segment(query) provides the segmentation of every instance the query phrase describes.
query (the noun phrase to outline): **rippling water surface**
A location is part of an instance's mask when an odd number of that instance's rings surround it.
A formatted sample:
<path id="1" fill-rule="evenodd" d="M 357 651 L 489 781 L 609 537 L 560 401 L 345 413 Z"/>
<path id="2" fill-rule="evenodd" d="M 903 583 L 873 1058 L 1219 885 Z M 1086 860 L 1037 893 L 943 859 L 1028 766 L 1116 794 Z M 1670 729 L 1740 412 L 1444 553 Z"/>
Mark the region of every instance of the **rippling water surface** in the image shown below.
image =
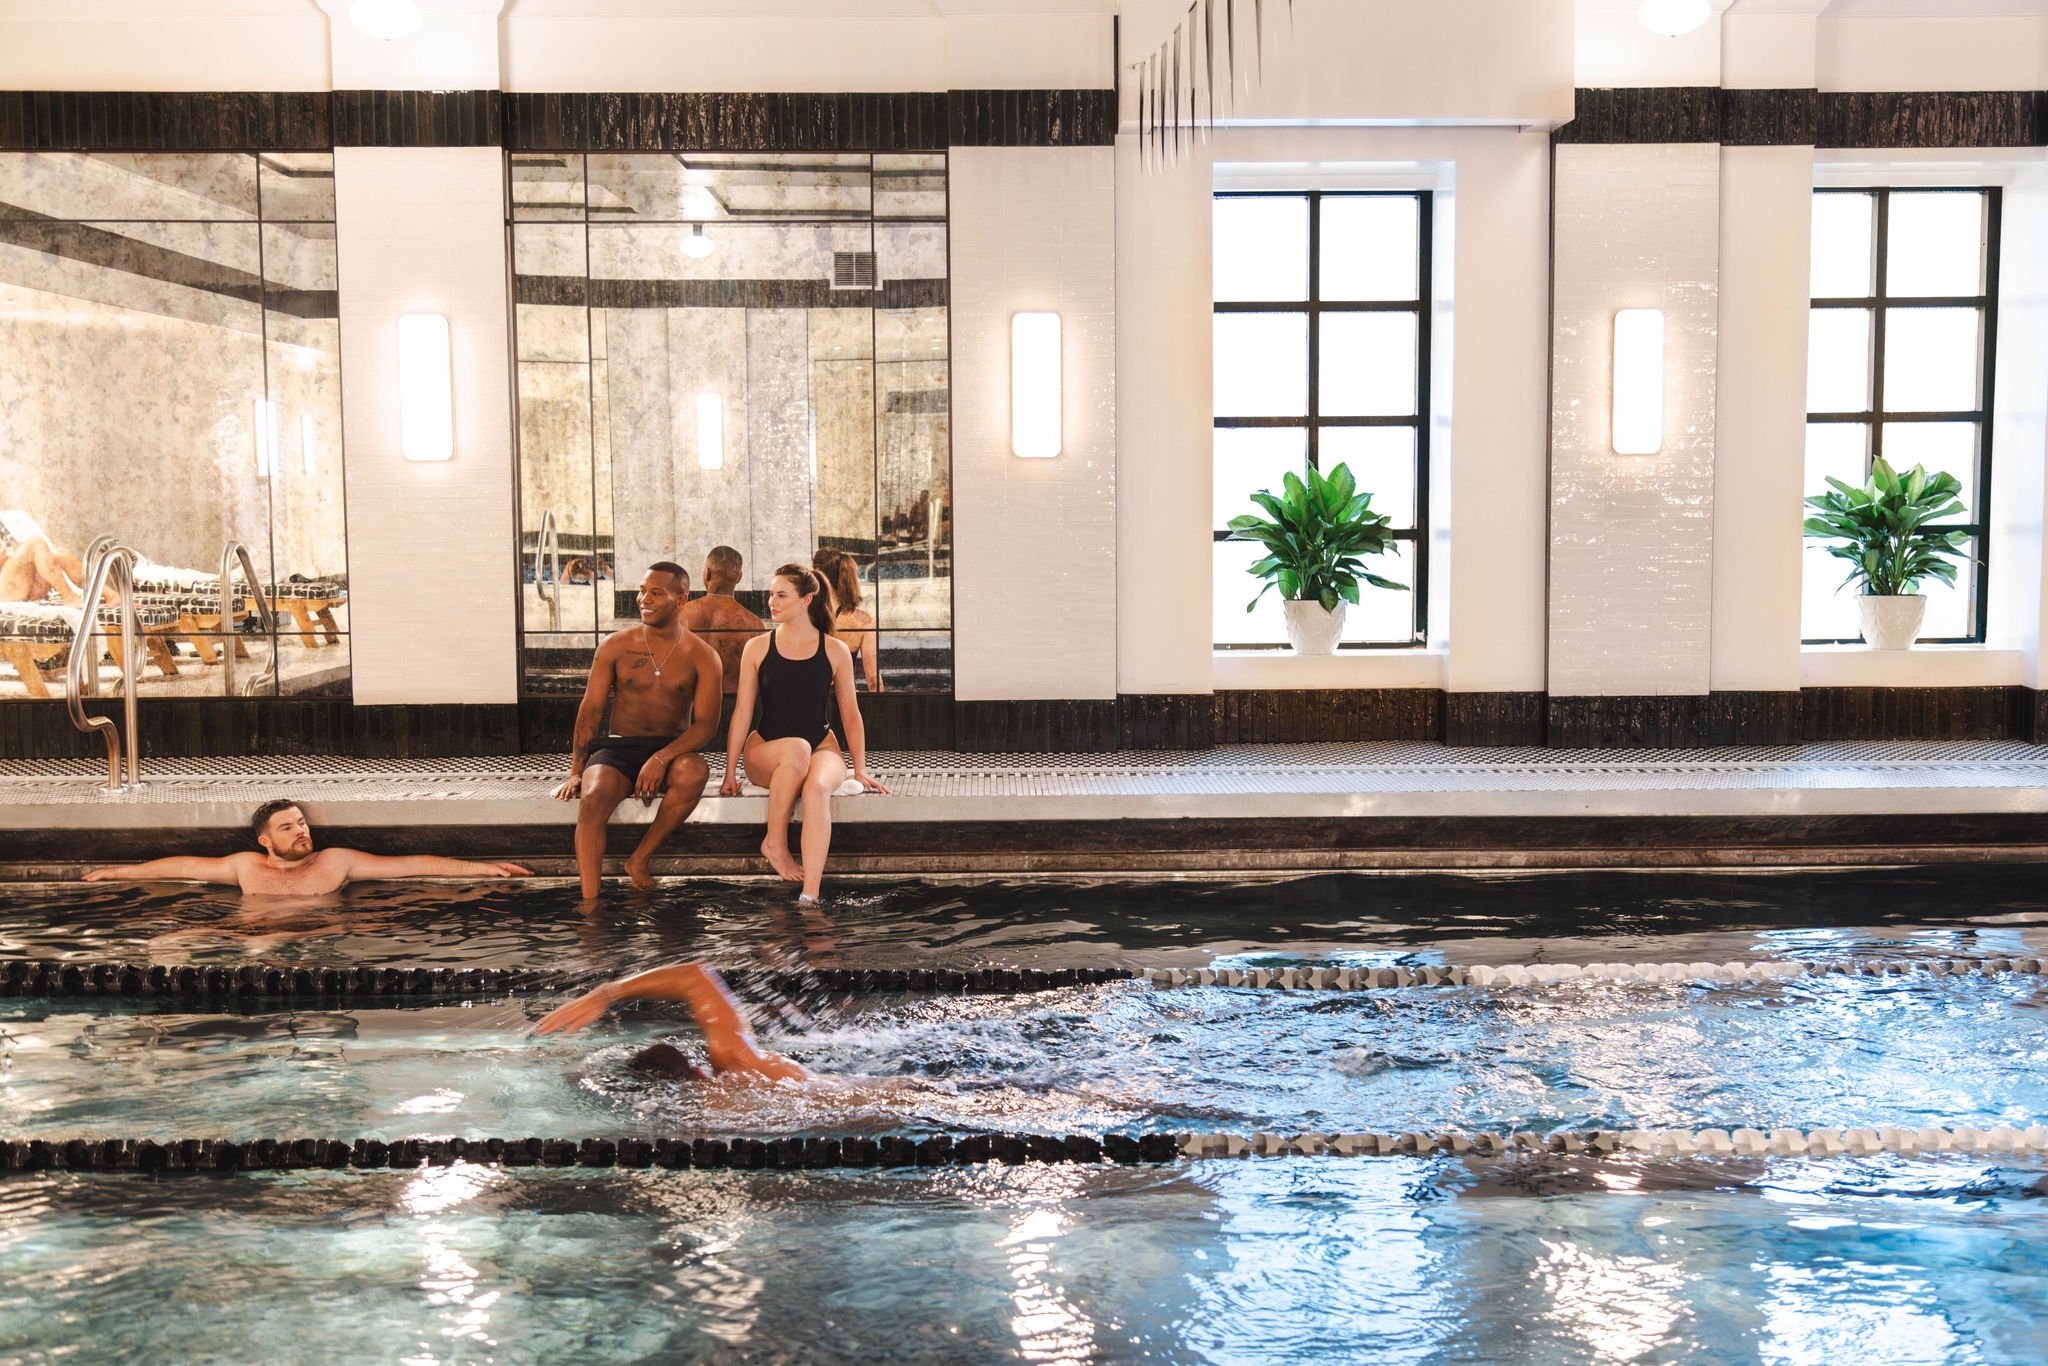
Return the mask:
<path id="1" fill-rule="evenodd" d="M 215 1178 L 0 1177 L 0 1361 L 964 1361 L 2037 1362 L 2048 1357 L 2048 1164 L 1958 1157 L 1703 1162 L 1279 1159 L 1120 1170 L 1037 1167 L 851 1173 L 559 1172 L 476 1168 Z M 643 1006 L 567 1038 L 527 1032 L 558 996 L 403 1009 L 201 1011 L 78 999 L 0 999 L 0 1136 L 374 1136 L 1333 1130 L 2035 1124 L 2048 1118 L 2048 979 L 1912 976 L 1720 986 L 1603 984 L 1320 995 L 1116 984 L 1018 996 L 794 996 L 755 1005 L 763 1038 L 846 1084 L 825 1088 L 687 1087 L 641 1079 L 625 1060 L 651 1039 L 695 1040 L 673 1012 Z M 583 913 L 571 887 L 368 887 L 322 904 L 279 906 L 159 888 L 39 887 L 0 892 L 0 957 L 542 966 L 592 980 L 679 957 L 779 967 L 1672 960 L 2048 952 L 2048 880 L 2032 867 L 1891 873 L 1324 877 L 1281 882 L 850 883 L 824 911 L 799 914 L 778 887 L 683 882 Z"/>

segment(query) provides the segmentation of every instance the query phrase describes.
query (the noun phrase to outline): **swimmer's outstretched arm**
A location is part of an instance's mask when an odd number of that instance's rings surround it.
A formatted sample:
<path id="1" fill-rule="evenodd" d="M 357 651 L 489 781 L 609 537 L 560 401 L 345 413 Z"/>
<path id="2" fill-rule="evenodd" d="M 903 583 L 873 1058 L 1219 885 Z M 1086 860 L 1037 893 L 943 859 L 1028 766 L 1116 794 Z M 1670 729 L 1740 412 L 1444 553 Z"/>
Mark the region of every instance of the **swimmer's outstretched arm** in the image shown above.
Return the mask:
<path id="1" fill-rule="evenodd" d="M 688 1006 L 705 1040 L 713 1071 L 745 1073 L 776 1079 L 808 1080 L 814 1074 L 796 1062 L 759 1048 L 736 1002 L 716 972 L 693 962 L 645 972 L 605 985 L 543 1017 L 536 1025 L 534 1033 L 574 1032 L 593 1022 L 615 1003 L 644 999 L 680 1000 Z"/>
<path id="2" fill-rule="evenodd" d="M 84 881 L 126 881 L 179 880 L 234 884 L 239 882 L 240 865 L 260 857 L 247 853 L 216 858 L 181 856 L 166 857 L 137 864 L 92 869 L 83 875 Z"/>

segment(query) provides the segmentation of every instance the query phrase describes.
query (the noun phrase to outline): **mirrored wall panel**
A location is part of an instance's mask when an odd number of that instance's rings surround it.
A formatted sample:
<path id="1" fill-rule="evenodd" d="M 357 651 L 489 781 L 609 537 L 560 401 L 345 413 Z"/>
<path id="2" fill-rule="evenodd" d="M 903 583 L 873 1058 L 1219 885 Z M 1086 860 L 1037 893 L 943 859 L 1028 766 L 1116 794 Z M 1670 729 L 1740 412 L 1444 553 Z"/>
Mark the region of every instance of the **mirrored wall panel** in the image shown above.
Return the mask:
<path id="1" fill-rule="evenodd" d="M 728 690 L 740 647 L 762 627 L 773 568 L 790 561 L 826 568 L 839 586 L 840 635 L 859 653 L 862 690 L 950 691 L 952 518 L 944 154 L 516 154 L 510 156 L 520 454 L 520 568 L 527 691 L 579 691 L 598 639 L 638 621 L 633 592 L 649 563 L 680 562 L 692 577 L 689 618 L 728 658 Z"/>
<path id="2" fill-rule="evenodd" d="M 0 152 L 0 699 L 58 697 L 64 686 L 61 665 L 81 631 L 91 634 L 97 691 L 114 692 L 121 645 L 110 606 L 89 612 L 84 601 L 98 547 L 115 541 L 139 552 L 140 687 L 144 696 L 346 695 L 349 658 L 332 156 L 324 153 L 89 154 Z"/>

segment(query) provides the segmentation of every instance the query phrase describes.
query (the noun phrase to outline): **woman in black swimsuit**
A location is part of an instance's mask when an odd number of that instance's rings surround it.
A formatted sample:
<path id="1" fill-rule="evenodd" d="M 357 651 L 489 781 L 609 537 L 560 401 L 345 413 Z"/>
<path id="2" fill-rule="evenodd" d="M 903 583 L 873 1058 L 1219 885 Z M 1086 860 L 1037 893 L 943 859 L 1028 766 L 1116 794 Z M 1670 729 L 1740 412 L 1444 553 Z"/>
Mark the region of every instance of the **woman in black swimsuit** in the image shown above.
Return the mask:
<path id="1" fill-rule="evenodd" d="M 784 879 L 802 882 L 802 901 L 817 902 L 831 835 L 830 799 L 847 776 L 847 761 L 833 732 L 834 700 L 854 776 L 866 790 L 887 794 L 888 788 L 866 772 L 865 735 L 855 696 L 854 669 L 849 648 L 831 635 L 833 620 L 829 593 L 812 571 L 794 563 L 776 569 L 767 600 L 773 630 L 746 643 L 742 656 L 721 796 L 740 795 L 742 757 L 746 778 L 769 792 L 767 830 L 760 851 Z M 791 856 L 787 841 L 788 823 L 800 795 L 803 805 L 800 866 Z"/>

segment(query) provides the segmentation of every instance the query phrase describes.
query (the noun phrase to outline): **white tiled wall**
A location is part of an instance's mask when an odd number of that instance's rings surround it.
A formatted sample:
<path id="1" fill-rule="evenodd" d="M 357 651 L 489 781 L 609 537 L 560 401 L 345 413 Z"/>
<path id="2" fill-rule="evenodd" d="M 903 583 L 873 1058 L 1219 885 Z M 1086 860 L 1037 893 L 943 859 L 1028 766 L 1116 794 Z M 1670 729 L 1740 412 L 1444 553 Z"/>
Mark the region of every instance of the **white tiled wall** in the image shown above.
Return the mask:
<path id="1" fill-rule="evenodd" d="M 335 156 L 354 697 L 358 704 L 516 701 L 513 490 L 502 153 L 496 148 L 434 149 L 343 148 Z M 447 463 L 408 463 L 399 450 L 397 318 L 407 312 L 442 313 L 449 319 L 453 354 L 455 454 Z"/>
<path id="2" fill-rule="evenodd" d="M 1113 150 L 1105 148 L 955 148 L 950 161 L 956 579 L 954 593 L 956 695 L 963 700 L 1109 698 L 1116 692 L 1116 429 Z M 1021 310 L 1056 310 L 1063 319 L 1063 452 L 1057 459 L 1021 459 L 1011 454 L 1009 438 L 1010 315 Z"/>
<path id="3" fill-rule="evenodd" d="M 1709 690 L 1713 605 L 1714 467 L 1718 306 L 1719 147 L 1703 146 L 1563 146 L 1556 149 L 1553 408 L 1549 609 L 1549 685 L 1555 695 L 1703 694 Z M 1659 307 L 1665 314 L 1664 443 L 1655 456 L 1616 456 L 1611 447 L 1612 335 L 1617 309 Z"/>

